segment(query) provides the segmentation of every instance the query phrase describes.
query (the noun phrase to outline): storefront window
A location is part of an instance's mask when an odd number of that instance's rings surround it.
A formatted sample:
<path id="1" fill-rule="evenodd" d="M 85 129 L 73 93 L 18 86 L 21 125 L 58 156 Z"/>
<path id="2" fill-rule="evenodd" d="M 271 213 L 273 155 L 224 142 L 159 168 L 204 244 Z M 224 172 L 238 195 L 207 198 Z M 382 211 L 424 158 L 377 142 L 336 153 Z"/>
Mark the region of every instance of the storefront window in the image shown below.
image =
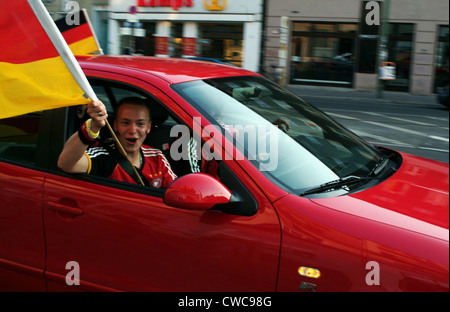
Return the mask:
<path id="1" fill-rule="evenodd" d="M 145 22 L 143 23 L 143 27 L 145 30 L 146 36 L 144 37 L 137 37 L 136 40 L 136 51 L 141 54 L 143 55 L 150 56 L 154 56 L 155 54 L 155 39 L 154 35 L 156 32 L 156 23 L 154 22 Z"/>
<path id="2" fill-rule="evenodd" d="M 172 57 L 182 57 L 183 49 L 183 24 L 181 23 L 172 23 L 171 27 L 171 31 L 169 51 L 169 55 Z"/>
<path id="3" fill-rule="evenodd" d="M 389 36 L 388 47 L 388 61 L 395 62 L 396 66 L 396 79 L 392 80 L 385 80 L 385 89 L 393 91 L 408 91 L 409 87 L 411 68 L 411 60 L 414 28 L 414 24 L 391 23 L 388 32 Z"/>
<path id="4" fill-rule="evenodd" d="M 132 24 L 126 21 L 122 21 L 121 23 L 120 30 L 120 42 L 121 52 L 119 53 L 127 55 L 134 53 L 135 46 L 134 37 L 132 36 L 133 30 Z"/>
<path id="5" fill-rule="evenodd" d="M 313 23 L 295 23 L 294 26 L 294 31 L 305 32 L 313 32 L 318 33 L 322 32 L 331 33 L 337 32 L 337 24 L 314 23 Z"/>
<path id="6" fill-rule="evenodd" d="M 218 60 L 231 62 L 238 66 L 242 66 L 243 48 L 243 24 L 227 24 L 203 23 L 199 25 L 199 53 L 201 57 L 210 58 Z"/>
<path id="7" fill-rule="evenodd" d="M 347 23 L 306 23 L 298 22 L 293 25 L 292 43 L 291 82 L 310 82 L 310 83 L 351 85 L 353 81 L 354 65 L 355 44 L 358 25 Z"/>
<path id="8" fill-rule="evenodd" d="M 121 54 L 128 55 L 132 54 L 135 55 L 142 55 L 151 56 L 155 55 L 155 40 L 154 35 L 156 31 L 156 23 L 152 22 L 145 22 L 131 23 L 127 21 L 121 21 L 120 32 L 120 40 Z"/>
<path id="9" fill-rule="evenodd" d="M 449 26 L 439 26 L 439 34 L 436 52 L 435 71 L 435 81 L 434 86 L 436 92 L 438 88 L 448 86 L 449 82 Z"/>

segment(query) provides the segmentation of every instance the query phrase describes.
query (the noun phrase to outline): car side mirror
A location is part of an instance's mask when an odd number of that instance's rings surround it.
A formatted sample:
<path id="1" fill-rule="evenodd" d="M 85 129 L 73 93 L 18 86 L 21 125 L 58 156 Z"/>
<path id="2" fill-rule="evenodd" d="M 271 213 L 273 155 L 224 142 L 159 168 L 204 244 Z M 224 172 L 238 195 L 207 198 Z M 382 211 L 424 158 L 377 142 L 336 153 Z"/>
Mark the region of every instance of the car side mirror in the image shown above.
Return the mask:
<path id="1" fill-rule="evenodd" d="M 193 173 L 181 177 L 171 183 L 166 190 L 164 196 L 164 204 L 174 207 L 195 210 L 207 210 L 213 208 L 215 205 L 229 203 L 232 195 L 230 191 L 220 182 L 214 178 L 206 174 L 200 173 Z"/>

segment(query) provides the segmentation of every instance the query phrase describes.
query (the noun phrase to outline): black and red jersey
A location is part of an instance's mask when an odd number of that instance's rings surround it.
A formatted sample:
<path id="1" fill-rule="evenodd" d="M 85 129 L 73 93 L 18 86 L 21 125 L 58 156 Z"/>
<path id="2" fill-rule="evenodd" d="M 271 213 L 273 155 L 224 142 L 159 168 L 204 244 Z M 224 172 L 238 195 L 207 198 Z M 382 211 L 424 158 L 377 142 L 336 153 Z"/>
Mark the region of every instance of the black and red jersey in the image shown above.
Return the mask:
<path id="1" fill-rule="evenodd" d="M 142 163 L 141 169 L 137 169 L 143 180 L 146 185 L 156 188 L 165 188 L 178 177 L 176 175 L 172 170 L 169 163 L 166 158 L 160 150 L 148 146 L 142 145 L 140 150 Z M 123 167 L 120 160 L 122 157 L 117 150 L 105 147 L 94 147 L 88 149 L 86 152 L 89 162 L 88 174 L 92 174 L 130 183 L 137 183 Z"/>

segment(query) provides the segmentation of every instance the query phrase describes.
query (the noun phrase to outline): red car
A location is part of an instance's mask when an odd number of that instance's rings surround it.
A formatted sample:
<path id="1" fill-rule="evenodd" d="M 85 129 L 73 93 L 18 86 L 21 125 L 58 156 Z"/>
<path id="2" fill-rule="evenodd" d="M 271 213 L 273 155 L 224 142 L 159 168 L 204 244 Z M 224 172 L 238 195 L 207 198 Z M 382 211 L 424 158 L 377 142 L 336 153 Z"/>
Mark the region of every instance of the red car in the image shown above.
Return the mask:
<path id="1" fill-rule="evenodd" d="M 57 169 L 57 159 L 67 138 L 87 119 L 83 107 L 69 107 L 0 120 L 0 289 L 10 291 L 69 291 L 73 290 L 130 291 L 259 291 L 269 292 L 330 291 L 449 291 L 449 165 L 401 153 L 367 143 L 309 104 L 255 73 L 231 66 L 180 59 L 99 56 L 79 61 L 97 95 L 108 106 L 109 116 L 113 119 L 115 102 L 126 96 L 148 97 L 152 116 L 152 129 L 145 143 L 163 151 L 178 177 L 165 191 L 84 174 L 72 175 Z M 108 141 L 107 131 L 100 136 Z"/>

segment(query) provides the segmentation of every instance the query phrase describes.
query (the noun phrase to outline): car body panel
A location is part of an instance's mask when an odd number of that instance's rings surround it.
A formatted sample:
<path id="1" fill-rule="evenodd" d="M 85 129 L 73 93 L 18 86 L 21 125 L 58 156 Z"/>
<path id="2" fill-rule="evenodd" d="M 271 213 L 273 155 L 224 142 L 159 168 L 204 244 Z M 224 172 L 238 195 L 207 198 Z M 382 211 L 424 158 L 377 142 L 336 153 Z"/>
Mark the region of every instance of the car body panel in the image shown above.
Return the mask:
<path id="1" fill-rule="evenodd" d="M 191 60 L 171 58 L 116 56 L 99 56 L 83 60 L 79 63 L 84 67 L 94 63 L 99 70 L 102 64 L 107 64 L 106 67 L 113 65 L 119 72 L 121 67 L 125 70 L 127 68 L 135 69 L 135 72 L 144 71 L 161 79 L 165 80 L 171 84 L 173 84 L 203 79 L 210 79 L 220 77 L 227 77 L 249 75 L 257 75 L 259 74 L 236 67 L 220 64 L 216 64 L 208 62 L 199 62 Z"/>
<path id="2" fill-rule="evenodd" d="M 45 282 L 42 278 L 45 266 L 45 248 L 44 227 L 42 221 L 42 197 L 44 178 L 44 172 L 0 162 L 0 192 L 1 196 L 0 213 L 0 278 L 6 280 L 8 284 L 0 283 L 0 290 L 45 291 Z"/>
<path id="3" fill-rule="evenodd" d="M 449 169 L 448 163 L 435 162 L 403 153 L 403 163 L 399 170 L 389 179 L 367 190 L 350 195 L 331 198 L 311 199 L 316 203 L 329 208 L 356 215 L 376 221 L 385 223 L 411 231 L 416 231 L 422 234 L 448 241 L 448 235 L 449 205 L 448 201 L 449 193 L 449 183 L 447 173 Z"/>
<path id="4" fill-rule="evenodd" d="M 208 291 L 212 289 L 219 291 L 275 291 L 280 238 L 278 220 L 275 211 L 264 197 L 258 197 L 258 213 L 251 217 L 237 216 L 216 211 L 196 211 L 173 208 L 164 204 L 161 196 L 138 194 L 98 185 L 89 194 L 85 191 L 93 186 L 86 182 L 50 175 L 46 179 L 44 203 L 44 215 L 46 227 L 47 251 L 47 276 L 57 284 L 49 284 L 49 290 L 61 290 L 57 285 L 70 289 L 65 283 L 66 263 L 73 261 L 79 262 L 82 272 L 81 287 L 89 285 L 97 290 L 103 290 L 103 285 L 115 290 L 130 291 Z M 74 217 L 48 209 L 48 204 L 54 202 L 83 209 L 83 216 Z"/>
<path id="5" fill-rule="evenodd" d="M 322 206 L 293 195 L 288 195 L 275 203 L 275 207 L 280 216 L 283 240 L 280 263 L 278 291 L 291 291 L 299 288 L 302 282 L 315 283 L 317 291 L 446 291 L 448 287 L 448 242 L 377 221 L 334 209 Z M 371 271 L 366 266 L 373 261 L 379 265 L 380 285 L 371 285 L 366 282 Z M 297 271 L 300 266 L 312 267 L 321 270 L 320 278 L 316 280 L 298 275 Z"/>

